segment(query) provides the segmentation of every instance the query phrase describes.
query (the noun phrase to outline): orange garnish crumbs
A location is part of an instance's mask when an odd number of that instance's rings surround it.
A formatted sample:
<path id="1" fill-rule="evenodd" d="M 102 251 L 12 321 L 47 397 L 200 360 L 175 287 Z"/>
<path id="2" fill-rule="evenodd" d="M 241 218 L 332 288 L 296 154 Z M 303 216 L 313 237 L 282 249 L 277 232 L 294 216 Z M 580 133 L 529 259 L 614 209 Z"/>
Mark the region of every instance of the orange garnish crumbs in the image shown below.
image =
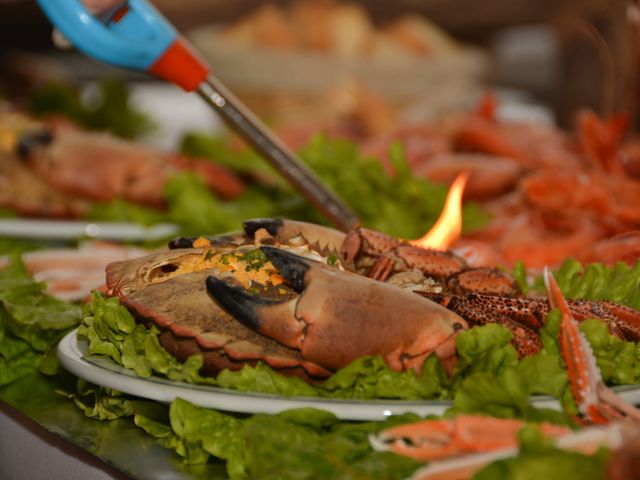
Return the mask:
<path id="1" fill-rule="evenodd" d="M 275 286 L 285 283 L 285 281 L 283 277 L 276 273 L 271 273 L 270 276 L 271 283 Z"/>
<path id="2" fill-rule="evenodd" d="M 193 243 L 193 247 L 195 248 L 206 247 L 211 246 L 211 243 L 207 238 L 200 236 Z"/>
<path id="3" fill-rule="evenodd" d="M 469 176 L 469 172 L 462 172 L 456 177 L 449 190 L 442 213 L 437 221 L 434 225 L 424 236 L 419 239 L 410 241 L 411 244 L 425 248 L 429 248 L 445 250 L 461 236 L 462 224 L 462 198 L 465 186 Z"/>

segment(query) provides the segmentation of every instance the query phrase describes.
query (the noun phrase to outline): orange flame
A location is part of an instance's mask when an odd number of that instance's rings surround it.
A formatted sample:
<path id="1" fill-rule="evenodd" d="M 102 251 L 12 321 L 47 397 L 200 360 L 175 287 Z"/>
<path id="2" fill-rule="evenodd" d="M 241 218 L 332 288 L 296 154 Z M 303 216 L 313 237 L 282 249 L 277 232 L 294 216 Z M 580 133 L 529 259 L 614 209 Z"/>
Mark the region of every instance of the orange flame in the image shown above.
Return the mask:
<path id="1" fill-rule="evenodd" d="M 429 248 L 445 250 L 461 236 L 462 224 L 462 197 L 465 186 L 469 176 L 469 172 L 462 172 L 456 178 L 449 189 L 443 210 L 439 218 L 432 228 L 420 239 L 410 241 L 411 244 L 425 248 Z"/>

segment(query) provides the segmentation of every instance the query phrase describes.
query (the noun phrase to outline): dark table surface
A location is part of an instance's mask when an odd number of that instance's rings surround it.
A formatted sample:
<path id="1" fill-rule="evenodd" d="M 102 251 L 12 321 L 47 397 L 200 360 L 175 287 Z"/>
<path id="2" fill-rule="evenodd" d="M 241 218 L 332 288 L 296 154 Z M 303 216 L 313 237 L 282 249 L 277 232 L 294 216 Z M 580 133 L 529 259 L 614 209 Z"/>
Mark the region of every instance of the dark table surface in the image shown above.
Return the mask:
<path id="1" fill-rule="evenodd" d="M 58 379 L 47 379 L 33 376 L 0 389 L 0 478 L 15 480 L 27 479 L 32 480 L 59 478 L 67 480 L 102 480 L 147 479 L 151 480 L 216 479 L 227 478 L 223 463 L 210 463 L 204 465 L 188 466 L 171 450 L 166 449 L 127 418 L 107 421 L 100 421 L 89 418 L 70 400 L 58 392 L 60 385 Z"/>

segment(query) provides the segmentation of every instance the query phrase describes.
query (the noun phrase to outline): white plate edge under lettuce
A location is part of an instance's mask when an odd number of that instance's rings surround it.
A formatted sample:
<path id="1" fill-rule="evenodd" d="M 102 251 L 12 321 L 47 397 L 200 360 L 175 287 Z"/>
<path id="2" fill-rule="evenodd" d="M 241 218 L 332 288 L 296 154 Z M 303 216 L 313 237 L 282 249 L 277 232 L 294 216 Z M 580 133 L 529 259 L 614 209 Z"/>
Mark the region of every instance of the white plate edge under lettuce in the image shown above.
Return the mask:
<path id="1" fill-rule="evenodd" d="M 432 415 L 442 415 L 451 405 L 451 401 L 351 400 L 299 397 L 285 397 L 266 394 L 242 392 L 204 385 L 197 385 L 173 381 L 157 376 L 142 379 L 131 370 L 118 365 L 109 359 L 85 356 L 87 342 L 77 339 L 77 329 L 64 336 L 58 347 L 58 357 L 63 367 L 75 375 L 97 385 L 114 389 L 127 394 L 168 404 L 177 398 L 181 398 L 199 406 L 230 412 L 254 414 L 259 413 L 275 414 L 289 409 L 309 407 L 330 411 L 340 419 L 364 421 L 371 420 L 382 420 L 388 416 L 412 412 L 421 416 Z M 615 388 L 619 395 L 625 400 L 631 403 L 640 403 L 640 385 Z M 551 397 L 539 397 L 531 399 L 534 406 L 542 408 L 561 409 L 559 402 Z"/>

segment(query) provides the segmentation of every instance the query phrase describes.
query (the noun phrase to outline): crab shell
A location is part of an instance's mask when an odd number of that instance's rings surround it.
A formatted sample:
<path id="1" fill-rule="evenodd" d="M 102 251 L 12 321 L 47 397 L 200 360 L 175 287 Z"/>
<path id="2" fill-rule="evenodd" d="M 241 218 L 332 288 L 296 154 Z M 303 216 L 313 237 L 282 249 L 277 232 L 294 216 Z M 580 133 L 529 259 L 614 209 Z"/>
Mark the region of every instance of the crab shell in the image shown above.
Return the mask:
<path id="1" fill-rule="evenodd" d="M 276 244 L 305 245 L 322 255 L 329 255 L 338 253 L 346 237 L 345 233 L 335 229 L 307 222 L 297 221 L 278 218 L 259 218 L 243 221 L 243 230 L 246 238 L 259 242 L 268 239 Z M 198 237 L 181 237 L 170 241 L 169 248 L 190 248 Z M 218 243 L 228 237 L 212 236 L 214 237 L 205 237 L 213 243 Z"/>
<path id="2" fill-rule="evenodd" d="M 390 367 L 399 371 L 411 368 L 420 372 L 425 359 L 434 352 L 443 360 L 455 356 L 455 336 L 467 327 L 467 323 L 459 316 L 434 302 L 398 287 L 339 270 L 298 256 L 284 250 L 263 245 L 262 250 L 279 272 L 293 288 L 302 291 L 300 297 L 286 301 L 274 301 L 255 296 L 219 277 L 211 276 L 207 279 L 207 289 L 218 305 L 248 327 L 285 345 L 299 350 L 303 358 L 332 370 L 342 368 L 361 356 L 381 355 Z"/>
<path id="3" fill-rule="evenodd" d="M 216 275 L 241 288 L 239 279 L 231 272 L 213 268 L 202 269 L 202 261 L 206 248 L 192 248 L 156 253 L 130 261 L 110 263 L 107 268 L 107 286 L 109 294 L 118 296 L 120 300 L 140 321 L 151 322 L 161 329 L 160 342 L 172 355 L 182 362 L 195 353 L 203 355 L 205 363 L 200 373 L 213 376 L 223 369 L 240 370 L 246 363 L 254 364 L 258 361 L 263 361 L 281 373 L 298 376 L 308 381 L 328 376 L 330 371 L 304 359 L 299 352 L 282 345 L 247 328 L 212 302 L 205 288 L 205 280 L 208 276 Z M 256 288 L 268 298 L 290 298 L 296 294 L 287 285 L 252 284 L 252 288 Z"/>

